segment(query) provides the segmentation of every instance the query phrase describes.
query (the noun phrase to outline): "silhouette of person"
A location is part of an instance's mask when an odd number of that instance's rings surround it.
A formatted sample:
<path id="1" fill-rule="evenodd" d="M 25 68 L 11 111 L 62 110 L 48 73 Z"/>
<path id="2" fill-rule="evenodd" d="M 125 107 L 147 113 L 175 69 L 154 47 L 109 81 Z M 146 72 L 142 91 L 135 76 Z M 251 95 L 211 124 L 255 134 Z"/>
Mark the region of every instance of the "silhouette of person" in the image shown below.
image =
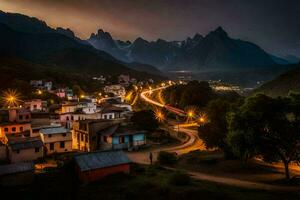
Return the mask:
<path id="1" fill-rule="evenodd" d="M 153 156 L 152 152 L 151 151 L 149 155 L 150 163 L 152 166 Z"/>

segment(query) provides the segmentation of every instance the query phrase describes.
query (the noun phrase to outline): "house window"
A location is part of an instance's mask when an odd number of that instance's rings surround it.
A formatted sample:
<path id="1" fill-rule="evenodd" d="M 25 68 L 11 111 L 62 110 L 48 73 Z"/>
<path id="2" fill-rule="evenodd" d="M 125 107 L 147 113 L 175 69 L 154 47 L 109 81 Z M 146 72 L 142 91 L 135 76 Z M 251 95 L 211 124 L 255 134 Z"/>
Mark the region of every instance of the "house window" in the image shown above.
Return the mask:
<path id="1" fill-rule="evenodd" d="M 21 115 L 19 115 L 19 120 L 23 120 L 23 116 Z"/>
<path id="2" fill-rule="evenodd" d="M 8 133 L 6 132 L 8 132 L 8 128 L 4 128 L 4 132 Z"/>
<path id="3" fill-rule="evenodd" d="M 26 119 L 29 119 L 29 115 L 26 115 Z"/>
<path id="4" fill-rule="evenodd" d="M 81 134 L 81 141 L 84 141 L 84 136 L 85 135 Z"/>
<path id="5" fill-rule="evenodd" d="M 20 132 L 23 132 L 23 127 L 21 127 L 19 128 Z"/>
<path id="6" fill-rule="evenodd" d="M 120 144 L 124 144 L 125 142 L 125 137 L 124 136 L 120 136 L 119 138 L 119 142 Z"/>
<path id="7" fill-rule="evenodd" d="M 36 146 L 35 151 L 37 154 L 40 150 L 40 148 L 38 147 L 37 148 Z"/>
<path id="8" fill-rule="evenodd" d="M 37 109 L 37 105 L 32 106 L 35 108 L 33 109 Z"/>
<path id="9" fill-rule="evenodd" d="M 65 137 L 66 135 L 66 133 L 63 133 L 62 136 Z"/>
<path id="10" fill-rule="evenodd" d="M 74 116 L 71 116 L 71 120 L 73 121 L 74 120 Z"/>
<path id="11" fill-rule="evenodd" d="M 67 115 L 66 120 L 67 121 L 69 121 L 69 117 Z"/>
<path id="12" fill-rule="evenodd" d="M 109 115 L 109 119 L 112 119 L 114 117 L 111 115 Z"/>
<path id="13" fill-rule="evenodd" d="M 54 150 L 54 143 L 50 143 L 50 150 Z"/>
<path id="14" fill-rule="evenodd" d="M 16 153 L 19 154 L 20 152 L 20 150 L 16 150 Z"/>
<path id="15" fill-rule="evenodd" d="M 104 136 L 103 139 L 104 143 L 105 142 L 109 141 L 107 140 L 107 136 Z"/>
<path id="16" fill-rule="evenodd" d="M 12 132 L 16 132 L 16 127 L 12 127 Z"/>
<path id="17" fill-rule="evenodd" d="M 65 143 L 66 142 L 62 141 L 60 143 L 60 148 L 65 148 Z"/>
<path id="18" fill-rule="evenodd" d="M 50 134 L 49 133 L 48 138 L 51 138 L 53 136 Z"/>

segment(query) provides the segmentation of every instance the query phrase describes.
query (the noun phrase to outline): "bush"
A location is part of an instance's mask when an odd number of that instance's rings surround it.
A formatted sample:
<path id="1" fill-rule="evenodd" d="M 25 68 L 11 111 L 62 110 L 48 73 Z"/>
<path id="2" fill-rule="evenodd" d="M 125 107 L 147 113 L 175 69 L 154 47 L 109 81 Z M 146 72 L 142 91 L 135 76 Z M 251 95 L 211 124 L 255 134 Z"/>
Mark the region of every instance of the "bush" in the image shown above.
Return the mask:
<path id="1" fill-rule="evenodd" d="M 160 153 L 159 151 L 158 159 L 157 157 L 159 164 L 166 165 L 172 165 L 176 164 L 178 159 L 177 158 L 176 154 L 162 151 Z"/>
<path id="2" fill-rule="evenodd" d="M 189 175 L 185 173 L 178 171 L 175 172 L 170 176 L 169 181 L 170 184 L 180 186 L 185 185 L 189 185 L 191 183 L 191 179 Z"/>

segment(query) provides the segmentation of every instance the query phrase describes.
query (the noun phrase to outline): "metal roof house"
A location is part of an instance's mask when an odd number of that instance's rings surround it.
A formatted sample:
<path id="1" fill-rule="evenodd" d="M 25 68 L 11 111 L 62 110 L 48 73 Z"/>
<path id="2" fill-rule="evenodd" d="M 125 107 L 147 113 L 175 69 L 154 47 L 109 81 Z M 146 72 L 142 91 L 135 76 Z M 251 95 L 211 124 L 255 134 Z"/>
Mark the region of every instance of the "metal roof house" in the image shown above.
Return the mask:
<path id="1" fill-rule="evenodd" d="M 76 168 L 77 173 L 80 181 L 85 182 L 92 182 L 100 179 L 111 174 L 122 173 L 130 173 L 130 164 L 131 162 L 123 151 L 97 151 L 95 152 L 80 154 L 75 156 Z"/>
<path id="2" fill-rule="evenodd" d="M 146 131 L 140 130 L 131 129 L 123 126 L 119 123 L 102 130 L 98 133 L 100 137 L 100 145 L 101 149 L 106 150 L 110 149 L 115 150 L 121 149 L 128 150 L 134 150 L 146 145 Z"/>
<path id="3" fill-rule="evenodd" d="M 40 135 L 45 147 L 46 153 L 48 154 L 68 152 L 72 151 L 72 136 L 71 131 L 61 126 L 51 126 L 53 127 L 49 127 L 40 129 Z"/>

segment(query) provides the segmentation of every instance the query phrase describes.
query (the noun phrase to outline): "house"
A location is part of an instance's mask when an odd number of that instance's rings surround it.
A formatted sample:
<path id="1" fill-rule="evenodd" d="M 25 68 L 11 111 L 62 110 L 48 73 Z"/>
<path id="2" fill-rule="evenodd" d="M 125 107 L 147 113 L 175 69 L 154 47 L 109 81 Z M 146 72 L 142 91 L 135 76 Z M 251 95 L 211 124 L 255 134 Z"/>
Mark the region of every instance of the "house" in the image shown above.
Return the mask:
<path id="1" fill-rule="evenodd" d="M 7 153 L 7 148 L 5 144 L 0 141 L 0 161 L 2 162 L 7 160 L 8 154 L 7 156 L 8 151 Z"/>
<path id="2" fill-rule="evenodd" d="M 109 106 L 105 106 L 101 109 L 100 114 L 101 112 L 101 118 L 104 119 L 111 119 L 122 118 L 124 113 L 128 112 L 128 109 L 125 107 L 121 107 L 113 106 L 107 105 Z"/>
<path id="3" fill-rule="evenodd" d="M 44 144 L 45 151 L 47 155 L 55 153 L 59 153 L 68 152 L 72 151 L 72 138 L 71 131 L 61 126 L 54 126 L 56 125 L 40 129 L 40 133 L 41 139 Z"/>
<path id="4" fill-rule="evenodd" d="M 25 100 L 24 106 L 26 109 L 31 111 L 32 112 L 46 112 L 47 110 L 47 101 L 43 101 L 40 99 L 32 99 L 34 100 L 26 101 Z"/>
<path id="5" fill-rule="evenodd" d="M 100 138 L 100 145 L 99 145 L 103 150 L 110 149 L 114 150 L 121 149 L 132 150 L 137 149 L 145 145 L 146 145 L 146 131 L 141 131 L 133 129 L 127 126 L 128 127 L 121 125 L 123 124 L 115 124 L 105 129 L 101 130 L 98 134 Z"/>
<path id="6" fill-rule="evenodd" d="M 123 98 L 124 96 L 125 98 L 126 92 L 125 88 L 121 85 L 108 85 L 110 86 L 105 86 L 104 88 L 104 92 L 108 94 L 111 93 L 115 95 L 113 96 L 119 96 Z"/>
<path id="7" fill-rule="evenodd" d="M 43 157 L 43 144 L 40 138 L 38 137 L 8 137 L 8 157 L 11 163 L 23 162 L 36 160 L 37 159 Z"/>
<path id="8" fill-rule="evenodd" d="M 52 83 L 51 81 L 45 81 L 43 85 L 44 89 L 48 91 L 51 91 L 52 89 L 53 84 Z"/>
<path id="9" fill-rule="evenodd" d="M 26 185 L 32 183 L 34 178 L 34 164 L 31 162 L 25 162 L 23 163 L 17 163 L 5 165 L 0 165 L 0 186 L 4 187 L 5 186 L 17 186 Z"/>
<path id="10" fill-rule="evenodd" d="M 72 132 L 73 149 L 75 149 L 85 151 L 95 151 L 101 149 L 100 146 L 100 136 L 98 133 L 102 130 L 111 126 L 116 123 L 118 123 L 118 121 L 114 120 L 96 119 L 98 120 L 92 119 L 86 119 L 88 120 L 83 120 L 77 121 L 73 123 L 73 134 Z"/>
<path id="11" fill-rule="evenodd" d="M 8 141 L 5 141 L 6 136 L 13 135 L 18 136 L 16 135 L 30 136 L 31 134 L 31 115 L 30 111 L 23 108 L 13 108 L 11 109 L 4 109 L 0 110 L 0 141 L 1 141 L 5 143 Z"/>
<path id="12" fill-rule="evenodd" d="M 51 81 L 35 80 L 31 80 L 30 83 L 31 86 L 35 88 L 42 89 L 49 91 L 51 90 L 53 85 Z"/>
<path id="13" fill-rule="evenodd" d="M 75 156 L 76 170 L 79 180 L 83 182 L 89 182 L 96 181 L 104 177 L 112 174 L 121 173 L 130 173 L 130 161 L 124 152 L 120 151 L 97 151 L 99 152 L 86 153 Z"/>
<path id="14" fill-rule="evenodd" d="M 130 76 L 128 75 L 121 74 L 118 78 L 118 79 L 119 84 L 126 86 L 128 86 L 130 82 Z"/>

